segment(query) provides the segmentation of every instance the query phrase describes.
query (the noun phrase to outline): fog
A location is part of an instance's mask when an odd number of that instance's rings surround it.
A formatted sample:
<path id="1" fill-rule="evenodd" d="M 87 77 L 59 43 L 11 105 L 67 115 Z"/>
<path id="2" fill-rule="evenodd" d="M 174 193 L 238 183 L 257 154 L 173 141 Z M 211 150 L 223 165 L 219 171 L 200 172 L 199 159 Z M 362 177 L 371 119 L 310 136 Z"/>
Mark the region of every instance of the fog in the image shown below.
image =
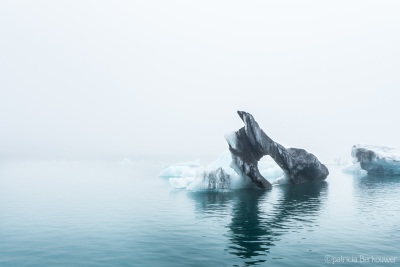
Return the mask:
<path id="1" fill-rule="evenodd" d="M 400 147 L 399 103 L 400 93 L 400 1 L 185 1 L 1 1 L 0 6 L 0 158 L 34 158 L 129 157 L 137 159 L 179 158 L 188 160 L 216 156 L 227 147 L 223 133 L 241 128 L 243 124 L 235 111 L 240 110 L 251 112 L 267 134 L 282 144 L 306 149 L 325 161 L 349 155 L 352 144 L 360 143 Z"/>

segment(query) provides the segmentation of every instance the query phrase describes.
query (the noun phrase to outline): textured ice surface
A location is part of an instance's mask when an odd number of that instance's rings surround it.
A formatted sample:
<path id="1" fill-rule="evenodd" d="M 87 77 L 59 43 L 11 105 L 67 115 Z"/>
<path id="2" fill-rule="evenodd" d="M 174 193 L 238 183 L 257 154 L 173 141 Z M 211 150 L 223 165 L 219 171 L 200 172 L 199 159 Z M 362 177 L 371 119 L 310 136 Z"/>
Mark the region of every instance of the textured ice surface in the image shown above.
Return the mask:
<path id="1" fill-rule="evenodd" d="M 240 172 L 240 170 L 235 170 L 235 166 L 232 166 L 232 160 L 230 152 L 228 150 L 220 154 L 220 155 L 217 159 L 206 167 L 197 171 L 196 176 L 193 182 L 187 186 L 188 191 L 189 190 L 222 189 L 220 190 L 229 189 L 235 189 L 249 187 L 253 187 L 251 180 Z"/>
<path id="2" fill-rule="evenodd" d="M 229 132 L 224 135 L 224 137 L 227 141 L 229 145 L 230 144 L 232 148 L 237 149 L 236 144 L 238 143 L 237 140 L 236 133 L 232 131 L 233 132 Z"/>
<path id="3" fill-rule="evenodd" d="M 400 162 L 400 148 L 396 148 L 381 146 L 366 145 L 362 145 L 358 144 L 359 145 L 354 145 L 352 151 L 352 156 L 355 157 L 357 152 L 362 150 L 369 151 L 373 152 L 375 155 L 375 159 L 378 160 L 382 160 Z"/>
<path id="4" fill-rule="evenodd" d="M 210 189 L 215 190 L 237 189 L 241 188 L 256 187 L 250 178 L 243 174 L 241 170 L 233 163 L 230 151 L 226 150 L 213 162 L 206 167 L 202 167 L 198 164 L 194 163 L 176 164 L 168 166 L 163 170 L 161 171 L 160 176 L 169 178 L 170 185 L 175 188 L 185 188 L 189 190 L 206 190 Z M 284 179 L 284 173 L 280 167 L 275 163 L 271 157 L 265 155 L 259 162 L 259 169 L 261 174 L 272 181 L 277 180 L 277 184 L 289 182 Z"/>
<path id="5" fill-rule="evenodd" d="M 351 156 L 358 162 L 359 162 L 362 169 L 368 171 L 368 173 L 387 174 L 393 174 L 400 175 L 400 149 L 380 146 L 362 145 L 353 145 Z"/>
<path id="6" fill-rule="evenodd" d="M 243 111 L 237 111 L 245 126 L 235 132 L 236 138 L 231 133 L 225 136 L 231 152 L 233 161 L 259 188 L 271 189 L 272 183 L 262 175 L 259 167 L 258 162 L 262 157 L 267 155 L 271 157 L 289 177 L 291 183 L 298 184 L 314 180 L 325 180 L 329 174 L 328 168 L 318 160 L 316 156 L 308 152 L 304 149 L 296 148 L 287 148 L 271 139 L 260 127 L 254 118 L 251 114 Z"/>

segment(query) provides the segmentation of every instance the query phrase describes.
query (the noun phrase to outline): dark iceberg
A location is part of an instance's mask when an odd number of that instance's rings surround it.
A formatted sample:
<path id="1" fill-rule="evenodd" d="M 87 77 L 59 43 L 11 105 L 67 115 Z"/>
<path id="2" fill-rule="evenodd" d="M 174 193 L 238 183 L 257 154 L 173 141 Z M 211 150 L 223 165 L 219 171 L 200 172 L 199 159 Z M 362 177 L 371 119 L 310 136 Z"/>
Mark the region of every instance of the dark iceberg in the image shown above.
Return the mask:
<path id="1" fill-rule="evenodd" d="M 323 164 L 312 154 L 303 149 L 291 148 L 286 148 L 273 140 L 265 134 L 254 119 L 252 115 L 243 111 L 238 111 L 238 114 L 246 126 L 233 133 L 226 136 L 232 156 L 233 163 L 259 187 L 269 189 L 272 187 L 271 183 L 262 176 L 258 168 L 258 162 L 263 156 L 268 155 L 278 164 L 289 178 L 291 183 L 298 184 L 309 181 L 326 179 L 329 173 L 327 167 Z"/>
<path id="2" fill-rule="evenodd" d="M 381 174 L 396 175 L 400 175 L 400 149 L 380 146 L 362 145 L 354 145 L 352 149 L 351 155 L 356 161 L 360 163 L 360 167 L 364 170 L 371 174 Z"/>

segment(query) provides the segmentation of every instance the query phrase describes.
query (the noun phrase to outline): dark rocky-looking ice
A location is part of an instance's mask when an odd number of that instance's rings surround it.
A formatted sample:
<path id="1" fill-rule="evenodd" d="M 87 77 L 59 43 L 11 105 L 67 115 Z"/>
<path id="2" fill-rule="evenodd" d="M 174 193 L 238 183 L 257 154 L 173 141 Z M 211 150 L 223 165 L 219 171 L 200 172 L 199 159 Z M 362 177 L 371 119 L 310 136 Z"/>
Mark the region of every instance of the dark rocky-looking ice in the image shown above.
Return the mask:
<path id="1" fill-rule="evenodd" d="M 303 149 L 293 148 L 286 148 L 280 144 L 274 141 L 269 137 L 265 133 L 259 126 L 251 114 L 243 111 L 238 111 L 238 114 L 243 121 L 245 126 L 234 133 L 227 135 L 226 138 L 228 142 L 234 164 L 259 187 L 268 189 L 272 187 L 271 183 L 262 176 L 258 168 L 258 162 L 263 156 L 268 155 L 278 164 L 287 176 L 291 183 L 298 184 L 314 180 L 325 180 L 329 173 L 327 167 L 323 164 L 312 154 Z"/>

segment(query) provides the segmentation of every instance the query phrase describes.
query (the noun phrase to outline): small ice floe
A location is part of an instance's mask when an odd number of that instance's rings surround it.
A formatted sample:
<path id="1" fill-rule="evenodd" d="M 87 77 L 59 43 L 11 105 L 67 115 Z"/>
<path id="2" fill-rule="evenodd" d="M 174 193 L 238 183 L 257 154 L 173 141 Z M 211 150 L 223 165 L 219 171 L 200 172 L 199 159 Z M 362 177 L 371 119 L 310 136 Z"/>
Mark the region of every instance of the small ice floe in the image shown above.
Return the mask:
<path id="1" fill-rule="evenodd" d="M 364 145 L 354 145 L 351 154 L 355 161 L 360 163 L 361 168 L 369 173 L 377 174 L 400 175 L 400 149 L 396 148 L 380 146 Z"/>

